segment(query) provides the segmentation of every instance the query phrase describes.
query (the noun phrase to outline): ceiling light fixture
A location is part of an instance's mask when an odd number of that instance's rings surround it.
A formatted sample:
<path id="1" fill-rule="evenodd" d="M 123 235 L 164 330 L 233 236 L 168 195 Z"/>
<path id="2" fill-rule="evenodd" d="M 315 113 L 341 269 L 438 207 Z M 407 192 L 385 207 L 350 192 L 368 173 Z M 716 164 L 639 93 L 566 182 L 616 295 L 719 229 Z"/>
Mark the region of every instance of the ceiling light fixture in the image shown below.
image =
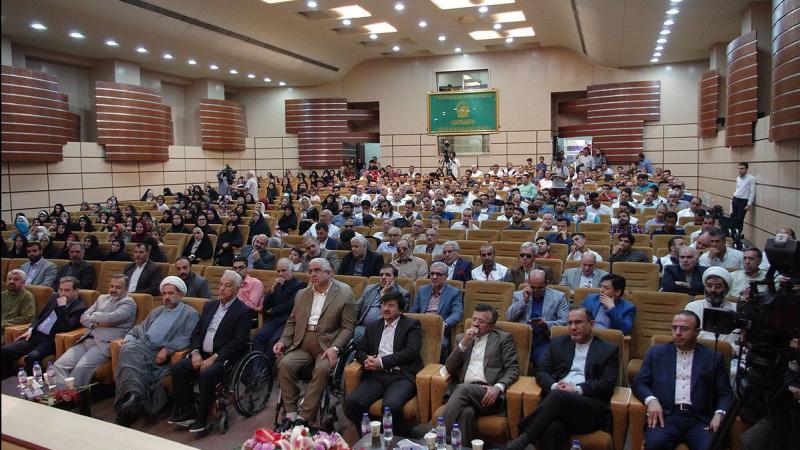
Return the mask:
<path id="1" fill-rule="evenodd" d="M 209 67 L 209 69 L 213 70 L 217 70 L 220 68 L 215 64 L 211 64 Z"/>
<path id="2" fill-rule="evenodd" d="M 514 4 L 516 0 L 482 0 L 478 1 L 474 0 L 430 0 L 440 9 L 445 10 L 449 9 L 468 8 L 478 6 L 475 4 L 480 4 L 484 6 L 489 6 L 505 4 Z"/>
<path id="3" fill-rule="evenodd" d="M 670 26 L 674 24 L 674 21 L 671 19 L 669 19 L 664 22 L 663 23 L 664 26 Z"/>
<path id="4" fill-rule="evenodd" d="M 141 46 L 136 48 L 136 52 L 141 53 L 139 54 L 144 54 L 149 52 L 149 50 L 144 47 Z"/>
<path id="5" fill-rule="evenodd" d="M 198 62 L 194 59 L 191 59 L 187 60 L 187 62 L 189 65 L 196 65 L 197 63 Z"/>
<path id="6" fill-rule="evenodd" d="M 505 40 L 506 43 L 512 43 L 514 40 L 514 38 L 512 37 L 507 37 Z"/>
<path id="7" fill-rule="evenodd" d="M 457 47 L 453 50 L 457 53 L 459 53 L 463 50 L 459 47 Z"/>
<path id="8" fill-rule="evenodd" d="M 250 73 L 250 74 L 247 75 L 247 78 L 252 79 L 254 79 L 256 77 L 255 74 Z"/>
<path id="9" fill-rule="evenodd" d="M 664 30 L 661 30 L 659 34 L 662 35 L 668 35 L 670 34 L 670 30 L 666 29 L 662 29 Z"/>
<path id="10" fill-rule="evenodd" d="M 118 42 L 112 39 L 109 39 L 105 41 L 105 45 L 113 47 L 115 47 L 119 46 Z"/>
<path id="11" fill-rule="evenodd" d="M 437 39 L 441 42 L 444 42 L 446 40 L 446 36 L 444 35 L 439 35 Z"/>
<path id="12" fill-rule="evenodd" d="M 493 29 L 496 30 L 500 30 L 502 28 L 502 24 L 500 23 L 496 23 L 493 25 Z"/>
<path id="13" fill-rule="evenodd" d="M 169 53 L 165 53 L 162 55 L 163 59 L 170 60 L 174 59 L 173 58 L 173 55 Z"/>
<path id="14" fill-rule="evenodd" d="M 532 27 L 524 27 L 520 28 L 507 30 L 507 36 L 512 37 L 532 37 L 536 35 Z"/>
<path id="15" fill-rule="evenodd" d="M 41 23 L 39 22 L 32 22 L 30 25 L 30 27 L 36 30 L 42 31 L 47 30 L 47 27 Z"/>
<path id="16" fill-rule="evenodd" d="M 374 33 L 371 33 L 369 36 L 370 39 L 372 40 L 376 40 L 378 39 L 378 35 Z"/>
<path id="17" fill-rule="evenodd" d="M 661 52 L 654 52 L 653 55 L 653 57 L 658 57 L 662 56 Z"/>
<path id="18" fill-rule="evenodd" d="M 489 7 L 484 5 L 479 7 L 478 10 L 479 13 L 483 14 L 487 13 L 489 8 L 487 8 Z"/>
<path id="19" fill-rule="evenodd" d="M 279 81 L 279 86 L 284 86 L 287 84 L 283 81 Z"/>
<path id="20" fill-rule="evenodd" d="M 387 22 L 382 22 L 366 25 L 364 25 L 364 28 L 371 33 L 379 34 L 384 33 L 388 33 L 397 32 L 396 28 Z"/>
<path id="21" fill-rule="evenodd" d="M 76 39 L 84 39 L 85 37 L 86 36 L 77 31 L 73 31 L 69 33 L 69 37 Z"/>
<path id="22" fill-rule="evenodd" d="M 667 42 L 667 39 L 663 37 L 656 40 L 658 41 L 655 41 L 659 44 L 663 44 Z"/>
<path id="23" fill-rule="evenodd" d="M 664 47 L 661 45 L 659 45 L 655 47 L 655 50 L 658 51 L 663 50 Z"/>
<path id="24" fill-rule="evenodd" d="M 497 31 L 491 30 L 481 30 L 479 31 L 474 31 L 469 33 L 470 37 L 475 40 L 482 40 L 499 39 L 503 37 Z"/>
<path id="25" fill-rule="evenodd" d="M 371 13 L 358 5 L 350 5 L 341 7 L 331 8 L 331 11 L 337 13 L 339 19 L 349 19 L 369 17 L 371 16 Z"/>
<path id="26" fill-rule="evenodd" d="M 655 63 L 659 61 L 659 59 L 654 57 L 654 59 L 653 57 L 650 61 L 651 63 Z"/>
<path id="27" fill-rule="evenodd" d="M 237 70 L 234 68 L 233 68 L 229 70 L 229 73 L 233 75 L 234 75 L 238 74 L 238 70 Z"/>
<path id="28" fill-rule="evenodd" d="M 506 12 L 492 14 L 491 17 L 493 21 L 498 23 L 519 22 L 525 21 L 526 17 L 522 11 L 512 11 Z"/>
<path id="29" fill-rule="evenodd" d="M 394 4 L 394 9 L 399 12 L 399 11 L 403 11 L 405 9 L 405 5 L 401 2 L 398 2 Z"/>
<path id="30" fill-rule="evenodd" d="M 425 28 L 429 25 L 428 24 L 425 20 L 420 20 L 418 24 L 419 27 L 421 28 Z"/>
<path id="31" fill-rule="evenodd" d="M 311 0 L 307 2 L 307 7 L 312 9 L 317 7 L 318 5 L 316 1 L 312 0 Z"/>
<path id="32" fill-rule="evenodd" d="M 272 81 L 269 77 L 265 77 L 263 80 L 263 81 L 268 83 Z"/>
<path id="33" fill-rule="evenodd" d="M 670 15 L 674 15 L 679 13 L 679 10 L 677 8 L 673 8 L 671 9 L 666 11 L 666 14 Z"/>
<path id="34" fill-rule="evenodd" d="M 676 4 L 681 2 L 683 0 L 671 0 L 671 3 Z"/>
<path id="35" fill-rule="evenodd" d="M 392 48 L 393 51 L 398 52 L 400 51 L 400 46 L 396 45 L 395 44 Z"/>
<path id="36" fill-rule="evenodd" d="M 342 19 L 342 24 L 345 26 L 350 26 L 352 23 L 350 19 L 344 19 L 343 21 Z"/>

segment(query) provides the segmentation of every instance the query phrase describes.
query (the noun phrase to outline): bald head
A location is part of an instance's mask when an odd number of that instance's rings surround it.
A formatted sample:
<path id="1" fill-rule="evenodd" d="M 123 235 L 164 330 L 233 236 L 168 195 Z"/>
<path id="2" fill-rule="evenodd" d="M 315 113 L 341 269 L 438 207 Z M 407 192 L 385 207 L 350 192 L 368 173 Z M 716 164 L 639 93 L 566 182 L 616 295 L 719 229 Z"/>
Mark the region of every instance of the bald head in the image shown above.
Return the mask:
<path id="1" fill-rule="evenodd" d="M 544 271 L 539 269 L 531 270 L 528 277 L 528 284 L 532 287 L 544 287 L 546 284 L 546 275 Z"/>

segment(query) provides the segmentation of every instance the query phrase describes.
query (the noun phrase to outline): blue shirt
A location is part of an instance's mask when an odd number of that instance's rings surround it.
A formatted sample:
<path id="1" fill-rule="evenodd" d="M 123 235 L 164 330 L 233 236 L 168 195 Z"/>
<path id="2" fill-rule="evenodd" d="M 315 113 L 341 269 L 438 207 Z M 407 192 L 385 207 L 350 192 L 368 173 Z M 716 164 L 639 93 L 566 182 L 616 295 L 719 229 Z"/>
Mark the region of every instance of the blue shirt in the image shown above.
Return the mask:
<path id="1" fill-rule="evenodd" d="M 645 169 L 648 174 L 650 174 L 654 173 L 653 170 L 651 163 L 645 157 L 645 159 L 639 162 L 638 167 L 640 169 Z"/>

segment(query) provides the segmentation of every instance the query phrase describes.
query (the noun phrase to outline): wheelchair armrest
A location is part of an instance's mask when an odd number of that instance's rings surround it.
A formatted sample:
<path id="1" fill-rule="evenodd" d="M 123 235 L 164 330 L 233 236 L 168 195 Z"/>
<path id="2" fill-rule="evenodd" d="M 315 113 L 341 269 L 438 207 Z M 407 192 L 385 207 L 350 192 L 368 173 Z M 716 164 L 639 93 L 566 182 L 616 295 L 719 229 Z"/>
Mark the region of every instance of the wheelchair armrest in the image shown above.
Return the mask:
<path id="1" fill-rule="evenodd" d="M 364 370 L 363 366 L 359 362 L 354 360 L 344 368 L 344 377 L 346 392 L 349 396 L 353 392 L 360 383 L 362 374 L 363 374 Z"/>
<path id="2" fill-rule="evenodd" d="M 517 425 L 522 419 L 523 394 L 532 388 L 533 377 L 521 376 L 515 383 L 508 387 L 506 392 L 507 414 L 510 437 L 515 438 L 519 435 L 519 431 Z"/>
<path id="3" fill-rule="evenodd" d="M 450 373 L 442 374 L 442 370 L 445 366 L 440 366 L 440 370 L 435 371 L 430 380 L 430 385 L 431 413 L 435 412 L 444 402 L 444 395 L 447 390 L 449 381 L 451 377 Z"/>
<path id="4" fill-rule="evenodd" d="M 633 397 L 631 389 L 622 387 L 616 387 L 610 401 L 610 406 L 613 418 L 613 424 L 612 437 L 616 448 L 622 449 L 627 435 L 629 408 L 630 399 Z"/>
<path id="5" fill-rule="evenodd" d="M 66 332 L 56 334 L 55 338 L 56 348 L 56 359 L 60 358 L 68 349 L 74 345 L 87 329 L 82 327 L 77 328 L 77 329 Z"/>
<path id="6" fill-rule="evenodd" d="M 25 333 L 31 324 L 19 324 L 17 325 L 10 325 L 5 328 L 4 333 L 4 338 L 6 344 L 10 343 L 14 341 L 21 335 Z"/>
<path id="7" fill-rule="evenodd" d="M 644 441 L 644 432 L 646 417 L 646 407 L 639 399 L 634 396 L 630 396 L 629 409 L 629 427 L 630 433 L 631 449 L 641 449 Z"/>
<path id="8" fill-rule="evenodd" d="M 417 395 L 418 405 L 418 415 L 420 423 L 427 423 L 431 418 L 432 411 L 430 410 L 431 402 L 431 379 L 433 375 L 439 371 L 442 366 L 439 364 L 429 364 L 422 369 L 416 376 Z"/>
<path id="9" fill-rule="evenodd" d="M 523 412 L 522 416 L 524 417 L 532 413 L 538 405 L 541 399 L 542 390 L 534 377 L 528 377 L 530 380 L 526 390 L 523 394 L 523 404 L 522 408 Z"/>
<path id="10" fill-rule="evenodd" d="M 116 381 L 117 368 L 119 361 L 119 357 L 121 352 L 123 339 L 118 339 L 111 341 L 109 347 L 111 355 L 112 373 Z"/>

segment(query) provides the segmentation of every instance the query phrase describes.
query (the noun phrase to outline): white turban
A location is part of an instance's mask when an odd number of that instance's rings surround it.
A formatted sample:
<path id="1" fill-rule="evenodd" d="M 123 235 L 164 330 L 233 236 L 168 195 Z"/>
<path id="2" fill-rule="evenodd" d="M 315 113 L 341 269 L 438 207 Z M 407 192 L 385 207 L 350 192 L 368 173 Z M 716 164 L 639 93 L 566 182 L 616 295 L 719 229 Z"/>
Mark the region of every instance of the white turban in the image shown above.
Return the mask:
<path id="1" fill-rule="evenodd" d="M 730 289 L 732 285 L 732 277 L 729 271 L 722 267 L 709 267 L 703 272 L 702 279 L 703 283 L 705 283 L 707 278 L 714 276 L 722 279 L 726 284 L 726 288 Z"/>
<path id="2" fill-rule="evenodd" d="M 166 285 L 172 285 L 175 287 L 185 295 L 187 292 L 187 287 L 183 280 L 176 276 L 166 276 L 160 284 L 160 290 Z"/>

